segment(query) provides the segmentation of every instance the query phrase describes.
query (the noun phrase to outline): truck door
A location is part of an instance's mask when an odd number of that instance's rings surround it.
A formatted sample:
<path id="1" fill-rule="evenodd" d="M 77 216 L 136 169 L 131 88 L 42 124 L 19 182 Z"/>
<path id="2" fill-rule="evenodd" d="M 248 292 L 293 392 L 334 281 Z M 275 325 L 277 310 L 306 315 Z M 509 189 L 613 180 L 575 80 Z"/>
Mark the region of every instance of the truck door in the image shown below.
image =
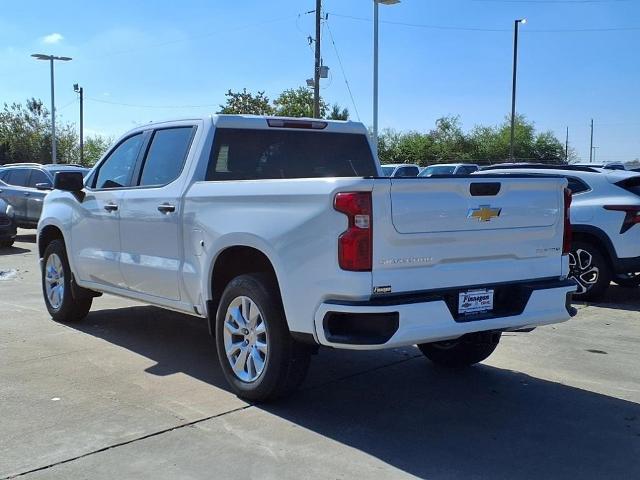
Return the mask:
<path id="1" fill-rule="evenodd" d="M 78 206 L 78 217 L 72 226 L 71 239 L 73 247 L 69 250 L 74 259 L 76 271 L 81 280 L 119 288 L 127 288 L 120 270 L 120 213 L 122 206 L 122 197 L 125 190 L 131 186 L 134 172 L 145 138 L 143 133 L 137 133 L 123 140 L 113 149 L 87 182 L 86 194 Z"/>
<path id="2" fill-rule="evenodd" d="M 152 134 L 146 154 L 141 164 L 135 188 L 125 191 L 120 212 L 121 258 L 121 269 L 127 286 L 130 290 L 170 300 L 180 300 L 180 290 L 179 286 L 183 252 L 181 220 L 182 197 L 186 176 L 183 172 L 185 163 L 196 129 L 195 125 L 188 124 L 168 128 L 156 129 Z"/>

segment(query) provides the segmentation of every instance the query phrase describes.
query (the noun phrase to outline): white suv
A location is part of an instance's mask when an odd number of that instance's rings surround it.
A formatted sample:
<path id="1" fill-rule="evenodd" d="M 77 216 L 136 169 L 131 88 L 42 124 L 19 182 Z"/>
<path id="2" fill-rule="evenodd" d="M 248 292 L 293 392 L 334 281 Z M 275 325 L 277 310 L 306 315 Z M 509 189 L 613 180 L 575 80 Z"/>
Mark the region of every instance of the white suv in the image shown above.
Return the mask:
<path id="1" fill-rule="evenodd" d="M 640 224 L 640 192 L 640 173 L 582 166 L 565 165 L 559 166 L 547 165 L 507 164 L 485 167 L 479 174 L 486 172 L 491 174 L 516 172 L 520 174 L 527 173 L 539 175 L 558 175 L 567 179 L 569 187 L 573 194 L 570 215 L 573 232 L 573 244 L 570 259 L 571 277 L 578 283 L 578 291 L 573 298 L 586 300 L 598 298 L 602 296 L 612 280 L 622 286 L 637 287 L 640 283 Z"/>

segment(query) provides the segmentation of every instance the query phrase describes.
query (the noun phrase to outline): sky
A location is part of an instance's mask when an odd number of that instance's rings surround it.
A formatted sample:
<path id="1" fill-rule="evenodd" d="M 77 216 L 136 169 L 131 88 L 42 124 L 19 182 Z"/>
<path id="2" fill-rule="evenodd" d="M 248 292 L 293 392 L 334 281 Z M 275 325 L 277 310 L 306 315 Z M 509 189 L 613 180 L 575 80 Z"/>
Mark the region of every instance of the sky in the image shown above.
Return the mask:
<path id="1" fill-rule="evenodd" d="M 589 122 L 593 117 L 596 160 L 625 161 L 640 158 L 640 0 L 402 0 L 398 5 L 380 6 L 380 128 L 427 132 L 442 115 L 459 115 L 464 129 L 501 123 L 510 110 L 514 19 L 526 18 L 528 22 L 520 27 L 517 110 L 541 130 L 551 130 L 563 141 L 568 126 L 570 145 L 584 162 L 589 160 Z M 56 63 L 56 112 L 63 121 L 78 122 L 78 101 L 72 85 L 79 82 L 85 93 L 85 135 L 99 134 L 117 137 L 138 124 L 171 118 L 208 115 L 217 112 L 227 90 L 263 90 L 273 99 L 284 89 L 302 86 L 313 73 L 313 48 L 307 38 L 314 35 L 314 0 L 213 0 L 151 1 L 111 0 L 107 2 L 0 0 L 0 103 L 22 102 L 31 97 L 40 98 L 50 107 L 49 64 L 30 58 L 32 52 L 74 57 L 72 61 Z M 321 46 L 324 65 L 330 66 L 330 77 L 322 82 L 321 94 L 328 102 L 348 107 L 352 118 L 372 126 L 372 0 L 323 0 L 323 12 L 329 16 L 323 25 Z"/>

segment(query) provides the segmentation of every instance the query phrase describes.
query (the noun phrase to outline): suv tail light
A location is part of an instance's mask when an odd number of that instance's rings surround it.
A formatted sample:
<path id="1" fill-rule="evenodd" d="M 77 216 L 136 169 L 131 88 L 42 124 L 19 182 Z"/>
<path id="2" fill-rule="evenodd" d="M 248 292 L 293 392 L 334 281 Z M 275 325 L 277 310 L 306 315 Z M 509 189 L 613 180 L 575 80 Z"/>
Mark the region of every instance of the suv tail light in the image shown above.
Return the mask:
<path id="1" fill-rule="evenodd" d="M 563 255 L 567 255 L 571 252 L 572 236 L 572 228 L 570 218 L 570 209 L 572 198 L 572 194 L 570 189 L 566 188 L 564 190 L 564 225 L 563 242 L 563 246 L 562 251 Z"/>
<path id="2" fill-rule="evenodd" d="M 335 194 L 334 203 L 334 208 L 348 217 L 348 229 L 340 235 L 338 241 L 338 257 L 340 269 L 351 271 L 371 271 L 372 267 L 372 204 L 370 192 L 343 192 Z"/>
<path id="3" fill-rule="evenodd" d="M 607 210 L 617 211 L 621 211 L 626 213 L 621 229 L 620 234 L 623 234 L 635 225 L 640 223 L 640 205 L 606 205 L 603 207 Z"/>

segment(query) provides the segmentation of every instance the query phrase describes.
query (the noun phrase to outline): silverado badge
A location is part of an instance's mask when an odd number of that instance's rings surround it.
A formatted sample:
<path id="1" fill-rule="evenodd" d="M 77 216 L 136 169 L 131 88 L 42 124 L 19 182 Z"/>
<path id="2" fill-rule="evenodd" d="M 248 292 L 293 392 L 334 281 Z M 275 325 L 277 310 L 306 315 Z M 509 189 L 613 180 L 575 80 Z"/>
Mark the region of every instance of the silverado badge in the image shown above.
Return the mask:
<path id="1" fill-rule="evenodd" d="M 501 208 L 493 208 L 488 205 L 480 205 L 479 208 L 470 209 L 468 213 L 468 218 L 475 218 L 482 222 L 487 222 L 494 218 L 500 216 Z"/>

